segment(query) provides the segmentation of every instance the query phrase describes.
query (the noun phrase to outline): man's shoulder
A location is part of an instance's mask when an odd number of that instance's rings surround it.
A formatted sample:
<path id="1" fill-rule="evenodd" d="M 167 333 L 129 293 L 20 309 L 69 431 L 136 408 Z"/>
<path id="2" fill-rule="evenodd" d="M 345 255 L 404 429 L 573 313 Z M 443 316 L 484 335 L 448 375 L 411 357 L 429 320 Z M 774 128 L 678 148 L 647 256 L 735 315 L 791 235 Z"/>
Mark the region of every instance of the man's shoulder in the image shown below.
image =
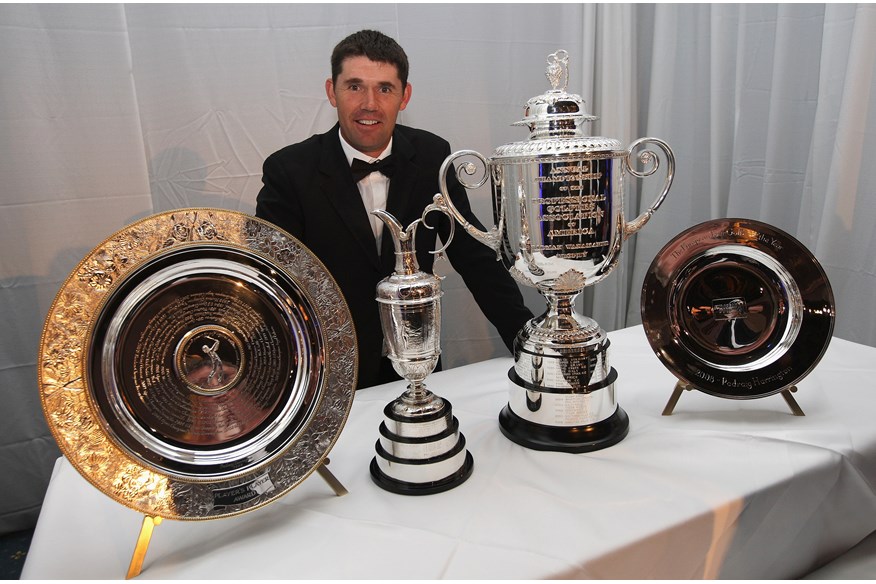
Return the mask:
<path id="1" fill-rule="evenodd" d="M 313 135 L 302 141 L 288 145 L 278 150 L 268 157 L 277 160 L 288 160 L 303 161 L 307 160 L 311 161 L 317 158 L 332 131 L 326 133 Z"/>
<path id="2" fill-rule="evenodd" d="M 436 145 L 440 146 L 449 145 L 448 141 L 440 136 L 429 131 L 423 129 L 397 124 L 396 129 L 400 134 L 413 143 L 418 144 Z"/>
<path id="3" fill-rule="evenodd" d="M 450 148 L 449 142 L 445 139 L 438 135 L 426 130 L 400 125 L 396 125 L 396 131 L 397 135 L 404 139 L 418 158 L 422 157 L 426 159 L 440 158 L 442 160 L 449 154 Z M 397 141 L 396 143 L 402 149 L 405 147 Z"/>

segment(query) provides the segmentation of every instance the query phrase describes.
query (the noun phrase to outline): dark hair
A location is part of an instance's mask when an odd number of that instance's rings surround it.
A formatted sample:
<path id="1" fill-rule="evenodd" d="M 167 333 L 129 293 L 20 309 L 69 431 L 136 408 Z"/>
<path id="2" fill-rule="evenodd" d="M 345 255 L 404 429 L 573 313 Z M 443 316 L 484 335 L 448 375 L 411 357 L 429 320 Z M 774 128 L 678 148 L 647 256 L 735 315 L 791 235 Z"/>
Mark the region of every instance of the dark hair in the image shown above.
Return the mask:
<path id="1" fill-rule="evenodd" d="M 389 63 L 396 66 L 399 78 L 402 83 L 402 87 L 406 87 L 409 67 L 406 53 L 394 39 L 380 32 L 372 30 L 362 30 L 348 36 L 336 45 L 331 56 L 332 82 L 336 82 L 341 70 L 344 59 L 356 56 L 365 56 L 372 61 Z"/>

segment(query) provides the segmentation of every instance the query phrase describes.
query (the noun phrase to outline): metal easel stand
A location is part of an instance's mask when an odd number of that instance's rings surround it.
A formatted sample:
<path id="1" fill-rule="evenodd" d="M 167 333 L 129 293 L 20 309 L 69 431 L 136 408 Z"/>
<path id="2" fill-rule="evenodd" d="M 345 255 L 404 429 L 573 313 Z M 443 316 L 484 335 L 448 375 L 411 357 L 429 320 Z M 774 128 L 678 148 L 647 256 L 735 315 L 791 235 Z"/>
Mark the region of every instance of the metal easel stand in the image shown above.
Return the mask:
<path id="1" fill-rule="evenodd" d="M 665 417 L 672 414 L 683 391 L 690 391 L 697 388 L 681 381 L 678 381 L 662 413 Z M 792 394 L 797 391 L 797 386 L 791 386 L 780 391 L 781 395 L 794 416 L 805 416 L 805 414 L 797 403 Z"/>
<path id="2" fill-rule="evenodd" d="M 126 579 L 131 579 L 136 577 L 141 573 L 142 568 L 154 528 L 162 522 L 162 517 L 145 515 L 128 570 Z M 326 457 L 316 470 L 320 476 L 332 489 L 337 497 L 348 495 L 348 491 L 343 485 L 331 472 L 327 467 L 330 461 Z"/>

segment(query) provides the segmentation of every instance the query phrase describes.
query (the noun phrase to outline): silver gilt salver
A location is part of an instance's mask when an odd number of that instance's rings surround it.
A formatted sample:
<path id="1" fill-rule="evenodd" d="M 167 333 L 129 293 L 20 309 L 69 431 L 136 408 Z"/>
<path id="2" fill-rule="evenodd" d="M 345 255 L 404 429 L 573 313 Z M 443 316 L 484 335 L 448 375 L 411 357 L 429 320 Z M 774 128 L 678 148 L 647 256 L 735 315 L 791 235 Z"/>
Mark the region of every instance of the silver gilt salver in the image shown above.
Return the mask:
<path id="1" fill-rule="evenodd" d="M 352 408 L 358 359 L 353 319 L 337 284 L 315 255 L 295 238 L 267 222 L 241 213 L 218 209 L 188 208 L 165 212 L 134 222 L 107 238 L 81 261 L 61 287 L 45 321 L 39 356 L 40 396 L 48 425 L 62 452 L 85 479 L 116 501 L 147 516 L 183 520 L 208 520 L 238 515 L 262 507 L 287 493 L 315 470 L 321 472 Z"/>

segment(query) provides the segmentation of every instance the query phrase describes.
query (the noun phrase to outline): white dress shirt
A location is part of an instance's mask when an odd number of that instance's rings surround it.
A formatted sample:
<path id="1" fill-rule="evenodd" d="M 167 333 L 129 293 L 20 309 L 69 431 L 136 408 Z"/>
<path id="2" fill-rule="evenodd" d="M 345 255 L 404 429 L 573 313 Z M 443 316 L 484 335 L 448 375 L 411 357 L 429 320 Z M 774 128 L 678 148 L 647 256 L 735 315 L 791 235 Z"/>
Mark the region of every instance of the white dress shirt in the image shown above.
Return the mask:
<path id="1" fill-rule="evenodd" d="M 368 214 L 377 247 L 378 254 L 380 254 L 382 234 L 384 224 L 382 220 L 370 213 L 374 210 L 386 210 L 386 205 L 390 178 L 379 172 L 373 172 L 357 183 L 357 186 Z M 364 154 L 354 148 L 339 134 L 342 147 L 350 166 L 355 157 L 370 163 L 380 160 L 390 155 L 392 151 L 392 138 L 382 153 L 376 158 Z"/>

